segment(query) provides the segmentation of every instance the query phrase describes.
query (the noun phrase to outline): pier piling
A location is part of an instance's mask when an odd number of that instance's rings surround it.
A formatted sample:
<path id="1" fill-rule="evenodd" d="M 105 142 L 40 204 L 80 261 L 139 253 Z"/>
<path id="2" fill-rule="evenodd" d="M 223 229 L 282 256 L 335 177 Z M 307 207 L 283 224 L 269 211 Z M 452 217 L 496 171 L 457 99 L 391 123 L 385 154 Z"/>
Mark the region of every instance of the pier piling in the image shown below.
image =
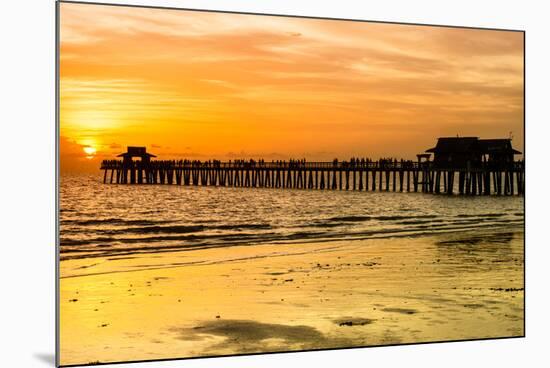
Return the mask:
<path id="1" fill-rule="evenodd" d="M 457 193 L 468 195 L 524 195 L 524 161 L 513 162 L 509 165 L 496 167 L 485 163 L 480 167 L 451 168 L 439 167 L 430 162 L 371 160 L 356 161 L 353 165 L 348 162 L 337 163 L 323 162 L 280 162 L 265 163 L 262 159 L 258 162 L 204 162 L 185 160 L 174 161 L 126 162 L 119 160 L 107 160 L 102 162 L 103 183 L 141 185 L 163 184 L 168 185 L 193 186 L 268 188 L 315 190 L 371 191 L 416 192 L 451 195 L 455 193 L 455 175 L 458 175 Z"/>

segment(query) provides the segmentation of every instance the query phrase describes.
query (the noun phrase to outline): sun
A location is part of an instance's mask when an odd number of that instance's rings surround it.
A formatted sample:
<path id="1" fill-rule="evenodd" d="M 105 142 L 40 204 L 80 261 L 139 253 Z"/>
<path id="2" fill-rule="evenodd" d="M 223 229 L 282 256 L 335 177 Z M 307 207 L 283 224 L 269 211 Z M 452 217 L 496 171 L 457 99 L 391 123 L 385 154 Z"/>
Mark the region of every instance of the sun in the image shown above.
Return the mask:
<path id="1" fill-rule="evenodd" d="M 90 159 L 94 157 L 96 153 L 96 148 L 92 146 L 85 146 L 84 145 L 83 150 L 86 154 L 86 158 Z"/>

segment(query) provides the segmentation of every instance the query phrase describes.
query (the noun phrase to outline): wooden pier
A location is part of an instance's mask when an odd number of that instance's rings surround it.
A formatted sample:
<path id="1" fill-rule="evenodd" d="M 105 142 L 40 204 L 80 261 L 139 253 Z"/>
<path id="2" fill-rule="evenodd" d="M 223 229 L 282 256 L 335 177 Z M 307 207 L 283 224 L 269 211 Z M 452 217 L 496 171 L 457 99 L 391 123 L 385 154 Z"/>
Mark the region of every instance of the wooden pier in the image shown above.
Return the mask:
<path id="1" fill-rule="evenodd" d="M 466 167 L 443 167 L 430 161 L 390 160 L 356 160 L 352 162 L 318 162 L 288 161 L 266 162 L 262 160 L 229 162 L 211 161 L 204 162 L 185 160 L 150 160 L 134 161 L 125 157 L 125 160 L 104 160 L 101 165 L 104 183 L 121 184 L 157 184 L 198 186 L 325 190 L 416 192 L 439 194 L 488 195 L 524 195 L 524 161 L 515 161 L 505 165 L 487 162 L 481 163 L 474 168 Z"/>

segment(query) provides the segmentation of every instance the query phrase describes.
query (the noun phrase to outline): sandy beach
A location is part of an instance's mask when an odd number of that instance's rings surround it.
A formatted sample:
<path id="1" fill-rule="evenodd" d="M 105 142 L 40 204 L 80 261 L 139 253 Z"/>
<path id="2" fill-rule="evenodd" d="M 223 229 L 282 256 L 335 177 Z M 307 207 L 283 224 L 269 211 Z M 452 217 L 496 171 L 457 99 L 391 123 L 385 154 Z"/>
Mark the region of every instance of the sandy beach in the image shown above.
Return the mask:
<path id="1" fill-rule="evenodd" d="M 139 360 L 359 346 L 512 336 L 524 335 L 523 232 L 515 227 L 511 230 L 459 232 L 429 236 L 290 244 L 267 244 L 101 258 L 69 259 L 60 262 L 60 333 L 61 365 Z"/>

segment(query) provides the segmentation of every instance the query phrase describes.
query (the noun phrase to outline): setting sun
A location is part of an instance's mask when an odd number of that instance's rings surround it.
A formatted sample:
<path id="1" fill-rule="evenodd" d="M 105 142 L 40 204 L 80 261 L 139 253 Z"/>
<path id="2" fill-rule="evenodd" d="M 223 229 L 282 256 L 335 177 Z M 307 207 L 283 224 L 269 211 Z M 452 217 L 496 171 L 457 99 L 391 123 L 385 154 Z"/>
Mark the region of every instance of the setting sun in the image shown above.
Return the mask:
<path id="1" fill-rule="evenodd" d="M 95 148 L 91 146 L 85 146 L 84 148 L 83 146 L 83 150 L 86 154 L 88 159 L 89 158 L 93 158 L 96 153 L 96 148 Z"/>

